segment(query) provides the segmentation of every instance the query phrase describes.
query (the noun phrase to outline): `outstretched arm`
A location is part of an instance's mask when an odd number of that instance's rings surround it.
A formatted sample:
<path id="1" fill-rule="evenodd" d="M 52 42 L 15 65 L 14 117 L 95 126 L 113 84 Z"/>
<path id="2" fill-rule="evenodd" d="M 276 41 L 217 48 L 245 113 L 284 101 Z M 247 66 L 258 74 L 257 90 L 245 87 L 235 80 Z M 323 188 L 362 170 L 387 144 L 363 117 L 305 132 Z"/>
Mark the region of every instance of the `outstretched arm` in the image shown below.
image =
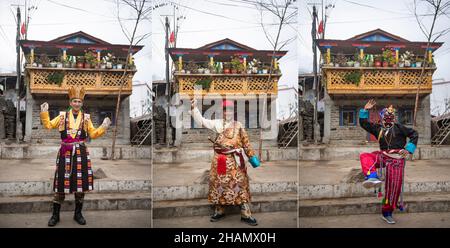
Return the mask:
<path id="1" fill-rule="evenodd" d="M 191 108 L 192 110 L 192 115 L 194 120 L 197 124 L 214 131 L 215 132 L 219 132 L 219 130 L 217 130 L 216 124 L 217 120 L 210 120 L 203 117 L 199 110 L 196 106 L 196 101 L 194 100 L 192 100 Z"/>
<path id="2" fill-rule="evenodd" d="M 97 128 L 95 128 L 91 120 L 87 120 L 87 130 L 88 134 L 91 139 L 95 139 L 104 135 L 111 122 L 109 118 L 107 117 L 106 117 L 101 125 Z"/>
<path id="3" fill-rule="evenodd" d="M 365 106 L 363 109 L 360 109 L 359 114 L 359 122 L 361 127 L 368 132 L 373 135 L 377 137 L 381 127 L 380 125 L 375 123 L 371 123 L 369 120 L 369 111 L 372 107 L 376 105 L 376 104 L 375 100 L 371 99 Z"/>

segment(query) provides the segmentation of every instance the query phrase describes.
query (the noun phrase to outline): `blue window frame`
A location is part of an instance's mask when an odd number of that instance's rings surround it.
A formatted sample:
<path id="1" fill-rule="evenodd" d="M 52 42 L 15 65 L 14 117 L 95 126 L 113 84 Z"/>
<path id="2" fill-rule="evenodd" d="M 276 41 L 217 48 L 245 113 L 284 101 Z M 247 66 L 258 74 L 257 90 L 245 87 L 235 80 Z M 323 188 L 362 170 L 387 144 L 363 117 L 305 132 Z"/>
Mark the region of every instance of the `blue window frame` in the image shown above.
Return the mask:
<path id="1" fill-rule="evenodd" d="M 340 126 L 356 126 L 356 108 L 354 107 L 344 107 L 340 109 Z"/>

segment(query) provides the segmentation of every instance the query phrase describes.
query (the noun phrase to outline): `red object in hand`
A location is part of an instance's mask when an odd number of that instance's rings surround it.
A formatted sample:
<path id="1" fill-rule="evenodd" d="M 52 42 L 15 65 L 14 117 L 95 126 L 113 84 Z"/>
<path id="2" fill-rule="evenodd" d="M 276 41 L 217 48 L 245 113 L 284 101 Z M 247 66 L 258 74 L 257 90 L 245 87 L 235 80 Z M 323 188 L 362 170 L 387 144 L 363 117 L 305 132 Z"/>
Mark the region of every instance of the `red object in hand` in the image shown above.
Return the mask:
<path id="1" fill-rule="evenodd" d="M 226 173 L 226 163 L 227 157 L 225 155 L 221 154 L 220 154 L 217 159 L 217 171 L 218 175 L 225 175 Z"/>

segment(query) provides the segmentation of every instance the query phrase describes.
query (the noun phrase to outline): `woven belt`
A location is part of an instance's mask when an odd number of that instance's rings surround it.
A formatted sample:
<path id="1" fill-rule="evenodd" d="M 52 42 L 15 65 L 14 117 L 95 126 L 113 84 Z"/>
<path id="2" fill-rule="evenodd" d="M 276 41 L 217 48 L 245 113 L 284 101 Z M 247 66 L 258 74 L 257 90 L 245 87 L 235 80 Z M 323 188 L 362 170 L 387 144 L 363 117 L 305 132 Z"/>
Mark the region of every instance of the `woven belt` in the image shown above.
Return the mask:
<path id="1" fill-rule="evenodd" d="M 61 145 L 74 145 L 81 144 L 85 144 L 85 142 L 83 141 L 78 141 L 80 142 L 75 142 L 69 143 L 61 142 Z"/>

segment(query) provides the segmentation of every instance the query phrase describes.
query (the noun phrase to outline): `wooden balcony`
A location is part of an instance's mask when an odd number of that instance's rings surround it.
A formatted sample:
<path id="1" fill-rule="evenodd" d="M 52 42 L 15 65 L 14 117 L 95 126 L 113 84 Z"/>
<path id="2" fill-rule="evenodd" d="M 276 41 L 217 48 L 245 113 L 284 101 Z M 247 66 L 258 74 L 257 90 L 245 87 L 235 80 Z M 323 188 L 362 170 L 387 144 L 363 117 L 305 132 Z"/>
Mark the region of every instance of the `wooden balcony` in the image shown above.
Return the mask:
<path id="1" fill-rule="evenodd" d="M 420 94 L 430 94 L 432 91 L 432 76 L 436 68 L 426 68 L 422 79 L 420 76 L 422 68 L 415 68 L 371 67 L 363 67 L 359 68 L 351 67 L 322 67 L 323 74 L 328 94 L 345 95 L 354 95 L 358 94 L 365 95 L 400 95 L 415 94 L 418 86 L 418 82 L 421 81 Z M 355 72 L 361 72 L 361 78 L 359 84 L 347 81 L 346 76 Z"/>
<path id="2" fill-rule="evenodd" d="M 119 91 L 124 70 L 114 69 L 96 69 L 62 68 L 47 68 L 27 67 L 26 70 L 28 74 L 29 78 L 30 89 L 32 94 L 67 94 L 67 89 L 71 86 L 85 86 L 88 95 L 105 95 L 118 94 Z M 129 70 L 125 77 L 125 82 L 122 89 L 122 95 L 130 95 L 132 92 L 132 78 L 136 70 Z M 60 85 L 49 80 L 49 76 L 53 73 L 62 73 L 64 76 Z"/>
<path id="3" fill-rule="evenodd" d="M 187 74 L 175 73 L 174 75 L 177 81 L 176 90 L 183 97 L 192 97 L 195 89 L 195 94 L 200 94 L 204 95 L 211 94 L 218 94 L 223 95 L 228 94 L 237 95 L 237 97 L 252 94 L 266 94 L 270 97 L 276 97 L 278 90 L 278 81 L 281 76 L 280 74 L 272 75 L 269 82 L 269 74 Z M 198 90 L 196 84 L 198 81 L 211 79 L 211 82 L 209 90 Z"/>

